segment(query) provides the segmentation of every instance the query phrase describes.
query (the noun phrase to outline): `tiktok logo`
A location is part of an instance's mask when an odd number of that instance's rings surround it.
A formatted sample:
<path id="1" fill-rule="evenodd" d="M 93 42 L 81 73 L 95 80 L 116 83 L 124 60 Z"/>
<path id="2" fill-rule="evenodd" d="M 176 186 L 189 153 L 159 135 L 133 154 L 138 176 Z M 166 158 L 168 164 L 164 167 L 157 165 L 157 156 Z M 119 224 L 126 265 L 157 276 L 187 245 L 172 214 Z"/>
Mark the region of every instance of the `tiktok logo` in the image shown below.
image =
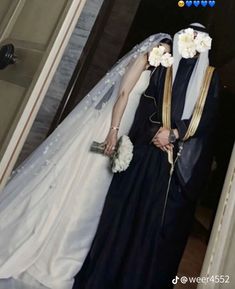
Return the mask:
<path id="1" fill-rule="evenodd" d="M 172 280 L 173 285 L 174 284 L 177 284 L 179 279 L 179 277 L 177 275 L 176 278 Z"/>

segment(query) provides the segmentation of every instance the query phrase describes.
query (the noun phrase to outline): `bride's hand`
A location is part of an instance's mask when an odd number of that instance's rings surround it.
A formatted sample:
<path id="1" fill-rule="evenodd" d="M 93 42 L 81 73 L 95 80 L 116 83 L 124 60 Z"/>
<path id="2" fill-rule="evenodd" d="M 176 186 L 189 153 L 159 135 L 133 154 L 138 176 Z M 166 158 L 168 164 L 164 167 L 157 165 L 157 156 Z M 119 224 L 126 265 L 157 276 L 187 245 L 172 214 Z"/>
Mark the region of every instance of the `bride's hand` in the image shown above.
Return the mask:
<path id="1" fill-rule="evenodd" d="M 117 141 L 117 131 L 111 129 L 108 134 L 106 138 L 104 143 L 105 145 L 105 147 L 104 154 L 108 156 L 111 156 L 116 147 Z"/>

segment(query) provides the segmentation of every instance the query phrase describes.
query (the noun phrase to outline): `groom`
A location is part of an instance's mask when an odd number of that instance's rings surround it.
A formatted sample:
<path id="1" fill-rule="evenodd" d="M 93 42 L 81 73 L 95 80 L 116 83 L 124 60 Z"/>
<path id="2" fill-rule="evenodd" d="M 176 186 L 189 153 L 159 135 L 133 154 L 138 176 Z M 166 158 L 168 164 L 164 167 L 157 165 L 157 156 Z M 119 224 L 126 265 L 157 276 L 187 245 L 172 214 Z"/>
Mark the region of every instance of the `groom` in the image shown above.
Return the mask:
<path id="1" fill-rule="evenodd" d="M 196 53 L 194 57 L 188 58 L 184 58 L 180 55 L 176 41 L 178 41 L 178 37 L 174 36 L 174 41 L 173 50 L 174 62 L 173 73 L 174 77 L 171 96 L 171 128 L 164 126 L 162 118 L 165 109 L 161 108 L 158 112 L 158 119 L 161 123 L 160 128 L 153 138 L 154 145 L 162 150 L 167 152 L 173 149 L 173 157 L 175 164 L 171 178 L 169 180 L 169 190 L 166 194 L 165 205 L 163 211 L 163 228 L 167 230 L 177 239 L 178 244 L 176 249 L 170 240 L 165 240 L 165 245 L 172 254 L 167 255 L 167 262 L 164 261 L 164 256 L 167 252 L 162 251 L 161 265 L 162 272 L 177 272 L 177 268 L 182 257 L 192 225 L 196 204 L 207 181 L 211 168 L 213 156 L 213 143 L 216 141 L 215 136 L 219 99 L 218 95 L 219 89 L 219 81 L 217 73 L 213 68 L 209 67 L 208 52 L 200 53 Z M 201 111 L 201 116 L 194 113 L 195 109 L 189 107 L 188 103 L 193 103 L 198 109 L 197 100 L 202 95 L 202 91 L 199 91 L 198 95 L 194 94 L 195 88 L 191 91 L 193 84 L 202 86 L 205 92 L 205 103 Z M 158 91 L 152 87 L 152 94 L 158 102 L 157 105 L 161 107 L 161 102 L 164 107 L 164 99 L 159 100 Z M 199 32 L 206 32 L 205 27 L 190 25 L 190 28 L 194 29 L 194 36 Z M 212 77 L 207 83 L 202 79 L 200 85 L 198 75 L 204 75 L 206 79 L 208 71 L 211 71 Z M 196 118 L 198 121 L 198 126 L 190 136 L 189 132 Z M 177 218 L 185 220 L 177 224 Z M 159 283 L 161 283 L 161 277 L 159 277 Z M 184 208 L 181 213 L 180 208 Z M 185 118 L 183 115 L 189 115 Z M 204 64 L 204 71 L 202 68 Z"/>
<path id="2" fill-rule="evenodd" d="M 185 106 L 187 94 L 187 90 L 191 77 L 188 77 L 191 72 L 194 75 L 202 73 L 199 69 L 199 65 L 195 65 L 199 60 L 200 55 L 198 52 L 194 57 L 186 59 L 180 57 L 178 66 L 172 88 L 172 102 L 171 111 L 177 112 L 179 118 L 172 122 L 172 129 L 162 126 L 155 136 L 153 141 L 156 146 L 164 150 L 168 150 L 182 142 L 184 147 L 178 160 L 176 166 L 176 172 L 182 186 L 183 187 L 188 198 L 193 201 L 197 200 L 208 178 L 211 167 L 213 155 L 213 151 L 214 133 L 216 129 L 216 123 L 218 115 L 218 108 L 219 100 L 218 96 L 219 88 L 219 80 L 216 71 L 213 74 L 206 98 L 205 104 L 198 127 L 194 135 L 185 141 L 184 138 L 187 132 L 192 116 L 186 119 L 182 119 L 182 116 Z M 188 26 L 194 30 L 194 33 L 201 32 L 206 33 L 206 29 L 201 25 L 197 24 Z M 178 54 L 177 45 L 174 44 L 174 49 L 173 53 L 175 61 L 179 57 L 174 55 Z"/>

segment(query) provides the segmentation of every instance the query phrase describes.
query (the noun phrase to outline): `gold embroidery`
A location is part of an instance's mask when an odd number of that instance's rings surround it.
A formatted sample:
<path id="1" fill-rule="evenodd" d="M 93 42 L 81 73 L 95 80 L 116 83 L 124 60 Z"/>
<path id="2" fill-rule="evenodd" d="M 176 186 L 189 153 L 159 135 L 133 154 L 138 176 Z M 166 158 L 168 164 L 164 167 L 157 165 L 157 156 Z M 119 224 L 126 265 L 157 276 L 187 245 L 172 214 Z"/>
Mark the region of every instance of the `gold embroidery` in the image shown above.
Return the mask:
<path id="1" fill-rule="evenodd" d="M 148 98 L 153 99 L 155 107 L 157 108 L 157 106 L 156 99 L 152 96 L 150 96 L 145 93 L 144 92 L 144 96 Z"/>
<path id="2" fill-rule="evenodd" d="M 190 137 L 194 135 L 197 129 L 200 122 L 205 104 L 206 99 L 208 92 L 214 69 L 213 67 L 208 67 L 206 71 L 203 83 L 201 88 L 199 97 L 195 105 L 190 123 L 187 131 L 183 139 L 183 142 Z M 171 128 L 171 103 L 172 93 L 171 88 L 172 90 L 172 80 L 171 76 L 172 74 L 172 69 L 168 68 L 166 74 L 164 89 L 163 101 L 162 114 L 163 122 L 163 126 L 169 129 Z M 171 165 L 169 176 L 167 189 L 165 197 L 163 210 L 161 220 L 161 229 L 164 226 L 165 216 L 168 198 L 172 177 L 174 170 L 176 164 L 183 148 L 183 143 L 182 143 L 179 148 L 176 159 L 173 161 L 173 150 L 168 150 L 168 160 Z"/>
<path id="3" fill-rule="evenodd" d="M 162 116 L 163 126 L 169 129 L 171 128 L 171 105 L 172 87 L 172 67 L 168 67 L 166 73 L 164 87 L 163 103 L 162 112 Z M 168 156 L 168 160 L 171 165 L 173 165 L 173 150 L 168 150 L 167 152 Z"/>
<path id="4" fill-rule="evenodd" d="M 206 72 L 204 80 L 200 91 L 200 95 L 195 105 L 191 121 L 190 122 L 188 129 L 183 139 L 183 141 L 187 141 L 186 140 L 194 135 L 197 129 L 201 119 L 205 104 L 209 88 L 213 73 L 215 68 L 213 67 L 208 67 Z"/>
<path id="5" fill-rule="evenodd" d="M 171 68 L 167 68 L 165 79 L 164 88 L 163 103 L 162 114 L 163 126 L 169 129 L 171 128 L 171 105 L 172 87 L 172 68 L 170 67 Z"/>
<path id="6" fill-rule="evenodd" d="M 206 71 L 204 80 L 200 91 L 200 95 L 197 101 L 193 111 L 192 118 L 189 125 L 188 129 L 183 139 L 184 141 L 188 139 L 190 137 L 194 135 L 199 124 L 203 111 L 210 84 L 214 70 L 215 68 L 209 66 Z M 165 80 L 164 90 L 163 103 L 162 114 L 163 122 L 163 126 L 169 129 L 171 128 L 171 102 L 172 92 L 171 94 L 172 81 L 171 77 L 172 73 L 172 69 L 168 67 Z"/>
<path id="7" fill-rule="evenodd" d="M 157 108 L 157 105 L 155 97 L 147 95 L 144 91 L 144 96 L 148 98 L 153 99 L 155 107 Z M 156 70 L 157 68 L 156 66 L 151 73 L 150 76 L 150 80 L 151 78 L 151 77 Z"/>
<path id="8" fill-rule="evenodd" d="M 200 122 L 205 104 L 205 103 L 209 88 L 213 73 L 215 68 L 209 66 L 206 71 L 203 83 L 201 88 L 199 97 L 195 105 L 190 123 L 187 131 L 182 141 L 186 141 L 186 140 L 194 135 L 197 129 Z M 172 69 L 171 67 L 167 69 L 165 80 L 164 89 L 163 101 L 162 114 L 163 126 L 169 129 L 171 128 L 171 109 L 172 87 Z M 168 151 L 168 159 L 171 164 L 173 163 L 173 153 L 172 151 Z"/>
<path id="9" fill-rule="evenodd" d="M 155 112 L 149 116 L 149 121 L 155 124 L 161 124 L 161 122 L 152 120 L 152 117 L 158 113 L 156 112 Z"/>

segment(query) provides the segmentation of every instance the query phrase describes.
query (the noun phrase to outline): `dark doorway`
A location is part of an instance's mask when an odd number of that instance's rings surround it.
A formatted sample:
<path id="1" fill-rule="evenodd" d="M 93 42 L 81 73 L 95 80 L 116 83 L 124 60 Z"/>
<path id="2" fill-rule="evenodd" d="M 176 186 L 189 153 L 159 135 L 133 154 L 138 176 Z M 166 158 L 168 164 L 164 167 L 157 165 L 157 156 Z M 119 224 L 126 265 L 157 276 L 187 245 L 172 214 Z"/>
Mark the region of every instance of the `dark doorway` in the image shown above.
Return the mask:
<path id="1" fill-rule="evenodd" d="M 173 35 L 178 31 L 191 23 L 198 22 L 206 26 L 213 40 L 213 48 L 210 55 L 210 63 L 218 69 L 221 78 L 220 105 L 220 117 L 215 146 L 214 157 L 214 164 L 211 175 L 204 193 L 198 204 L 194 225 L 179 270 L 178 276 L 199 276 L 215 215 L 234 142 L 234 132 L 233 125 L 235 122 L 235 117 L 232 110 L 235 105 L 235 90 L 234 81 L 231 76 L 235 74 L 235 4 L 233 0 L 216 2 L 216 7 L 199 8 L 179 8 L 176 1 L 165 1 L 143 0 L 139 7 L 120 56 L 124 55 L 128 51 L 136 44 L 140 42 L 150 35 L 160 32 L 165 32 Z M 187 284 L 187 289 L 196 288 L 196 284 Z M 177 284 L 174 288 L 186 288 L 181 284 Z"/>

